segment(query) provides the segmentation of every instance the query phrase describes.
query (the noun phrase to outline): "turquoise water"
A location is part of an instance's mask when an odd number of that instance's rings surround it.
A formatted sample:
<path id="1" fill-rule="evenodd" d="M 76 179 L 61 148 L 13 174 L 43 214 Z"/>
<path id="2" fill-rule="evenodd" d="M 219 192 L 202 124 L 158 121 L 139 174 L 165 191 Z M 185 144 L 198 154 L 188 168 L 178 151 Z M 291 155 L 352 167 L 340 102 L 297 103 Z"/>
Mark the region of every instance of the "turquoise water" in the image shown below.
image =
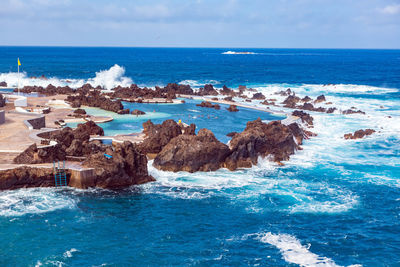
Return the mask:
<path id="1" fill-rule="evenodd" d="M 400 75 L 400 50 L 256 50 L 257 55 L 221 55 L 223 51 L 232 49 L 204 49 L 0 48 L 0 81 L 4 78 L 12 80 L 7 61 L 16 54 L 25 54 L 27 76 L 44 74 L 61 83 L 66 79 L 99 82 L 102 74 L 96 76 L 95 71 L 106 70 L 115 64 L 125 67 L 126 72 L 111 79 L 114 84 L 123 84 L 125 77 L 145 85 L 164 84 L 174 81 L 199 85 L 205 82 L 213 82 L 216 86 L 246 84 L 271 97 L 281 99 L 275 92 L 291 87 L 300 96 L 308 95 L 314 98 L 322 93 L 341 110 L 354 106 L 366 112 L 366 115 L 314 114 L 314 131 L 318 136 L 305 141 L 300 151 L 281 167 L 262 159 L 257 167 L 233 172 L 223 170 L 207 173 L 169 173 L 156 170 L 149 164 L 150 173 L 156 178 L 156 182 L 119 191 L 60 189 L 26 189 L 0 192 L 0 266 L 156 266 L 160 265 L 201 266 L 400 266 L 400 260 Z M 260 117 L 267 121 L 281 118 L 259 111 L 242 108 L 236 113 L 229 113 L 223 108 L 219 111 L 195 107 L 196 100 L 184 104 L 168 105 L 136 104 L 124 103 L 127 108 L 144 110 L 155 123 L 171 118 L 211 129 L 221 141 L 227 142 L 226 132 L 243 130 L 247 121 Z M 101 125 L 109 135 L 125 132 L 140 131 L 142 123 L 148 119 L 125 115 Z M 378 132 L 362 140 L 344 140 L 342 135 L 360 129 L 373 128 Z M 81 64 L 73 64 L 80 60 L 78 55 L 85 54 L 87 60 Z M 323 86 L 324 82 L 337 85 Z M 256 100 L 252 105 L 262 106 Z M 50 66 L 42 64 L 47 59 Z"/>

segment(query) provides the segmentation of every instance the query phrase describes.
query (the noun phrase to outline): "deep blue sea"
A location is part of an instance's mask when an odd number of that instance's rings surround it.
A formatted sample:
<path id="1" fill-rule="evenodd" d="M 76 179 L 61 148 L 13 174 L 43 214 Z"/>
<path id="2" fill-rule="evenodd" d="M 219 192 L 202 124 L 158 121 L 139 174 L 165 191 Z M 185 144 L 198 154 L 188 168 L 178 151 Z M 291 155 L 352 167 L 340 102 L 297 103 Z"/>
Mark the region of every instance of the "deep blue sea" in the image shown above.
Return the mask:
<path id="1" fill-rule="evenodd" d="M 196 88 L 210 82 L 216 87 L 246 85 L 280 102 L 284 99 L 275 93 L 290 87 L 298 95 L 315 97 L 321 94 L 338 109 L 334 114 L 313 113 L 315 137 L 305 141 L 300 150 L 280 167 L 264 158 L 253 168 L 230 172 L 224 169 L 214 172 L 189 174 L 184 172 L 174 173 L 158 171 L 149 163 L 149 171 L 158 181 L 120 191 L 41 188 L 0 192 L 0 266 L 367 266 L 400 266 L 400 50 L 251 49 L 159 48 L 82 48 L 60 47 L 0 47 L 0 82 L 5 81 L 12 87 L 18 84 L 17 57 L 21 60 L 20 85 L 66 85 L 77 87 L 87 82 L 109 89 L 117 85 L 128 85 L 133 82 L 143 86 L 165 85 L 170 82 L 189 84 Z M 228 142 L 227 133 L 244 129 L 246 122 L 261 117 L 264 121 L 283 119 L 282 115 L 242 108 L 236 113 L 228 113 L 224 105 L 220 111 L 197 108 L 195 99 L 182 104 L 141 104 L 123 103 L 129 108 L 137 108 L 148 112 L 144 117 L 120 116 L 93 108 L 88 109 L 89 113 L 115 116 L 113 122 L 101 124 L 107 135 L 140 132 L 142 123 L 149 118 L 158 123 L 168 119 L 177 119 L 211 129 L 222 142 Z M 377 133 L 360 140 L 343 140 L 343 134 L 366 128 L 376 129 Z M 343 115 L 339 112 L 354 106 L 367 114 Z M 254 54 L 234 54 L 227 51 L 250 51 Z M 47 79 L 31 79 L 45 74 Z M 252 105 L 261 106 L 257 100 Z"/>

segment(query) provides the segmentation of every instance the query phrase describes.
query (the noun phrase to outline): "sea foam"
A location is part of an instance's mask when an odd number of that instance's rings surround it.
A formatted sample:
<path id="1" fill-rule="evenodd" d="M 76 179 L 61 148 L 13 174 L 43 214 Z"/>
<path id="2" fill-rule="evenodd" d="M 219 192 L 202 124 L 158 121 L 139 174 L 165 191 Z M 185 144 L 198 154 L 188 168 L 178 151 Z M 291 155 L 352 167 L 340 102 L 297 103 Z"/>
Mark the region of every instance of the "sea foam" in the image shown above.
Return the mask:
<path id="1" fill-rule="evenodd" d="M 37 214 L 49 212 L 62 209 L 72 209 L 76 208 L 76 200 L 62 194 L 57 189 L 51 188 L 31 188 L 27 189 L 20 189 L 0 192 L 0 216 L 9 217 L 22 216 L 28 214 Z"/>
<path id="2" fill-rule="evenodd" d="M 320 256 L 310 251 L 311 244 L 309 244 L 306 246 L 301 244 L 301 243 L 296 237 L 286 234 L 274 234 L 270 232 L 260 233 L 248 235 L 244 237 L 249 237 L 253 236 L 262 243 L 266 243 L 274 246 L 279 249 L 282 254 L 283 258 L 287 263 L 291 263 L 306 267 L 317 266 L 332 267 L 336 267 L 341 266 L 336 264 L 333 260 L 327 257 Z M 354 267 L 362 265 L 349 265 Z"/>

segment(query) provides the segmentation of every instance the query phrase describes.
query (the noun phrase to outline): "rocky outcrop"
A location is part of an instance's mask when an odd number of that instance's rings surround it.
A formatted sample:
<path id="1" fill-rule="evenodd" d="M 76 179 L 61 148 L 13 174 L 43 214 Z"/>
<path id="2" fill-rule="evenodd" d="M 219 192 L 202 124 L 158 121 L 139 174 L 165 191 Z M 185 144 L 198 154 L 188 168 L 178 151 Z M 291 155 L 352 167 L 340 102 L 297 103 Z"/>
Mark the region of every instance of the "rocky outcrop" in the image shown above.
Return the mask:
<path id="1" fill-rule="evenodd" d="M 364 130 L 361 129 L 356 131 L 355 130 L 354 134 L 350 133 L 344 135 L 344 138 L 347 139 L 360 139 L 365 137 L 371 135 L 376 132 L 376 131 L 372 129 L 368 129 Z"/>
<path id="2" fill-rule="evenodd" d="M 51 84 L 50 83 L 47 87 L 37 86 L 25 86 L 19 90 L 21 91 L 19 92 L 27 93 L 31 93 L 36 92 L 43 95 L 48 95 L 67 94 L 72 94 L 76 91 L 75 90 L 67 86 L 61 87 L 56 87 Z M 19 89 L 14 89 L 14 92 L 17 92 L 18 90 Z"/>
<path id="3" fill-rule="evenodd" d="M 86 115 L 86 113 L 85 109 L 77 108 L 79 109 L 75 109 L 73 113 L 76 114 L 82 115 Z"/>
<path id="4" fill-rule="evenodd" d="M 36 144 L 33 144 L 24 151 L 16 157 L 14 158 L 13 162 L 17 164 L 32 164 L 49 163 L 53 161 L 64 160 L 66 156 L 65 150 L 61 149 L 61 145 L 58 144 L 54 146 L 47 146 L 42 148 L 38 148 Z"/>
<path id="5" fill-rule="evenodd" d="M 292 112 L 292 115 L 295 116 L 299 117 L 303 123 L 307 123 L 309 125 L 313 125 L 313 117 L 307 113 L 303 111 L 297 110 L 296 110 Z"/>
<path id="6" fill-rule="evenodd" d="M 93 135 L 104 136 L 104 130 L 94 122 L 92 121 L 88 121 L 88 122 L 80 124 L 79 123 L 77 127 L 74 131 L 73 129 L 74 137 L 77 138 L 76 136 L 82 133 L 86 133 L 90 135 Z"/>
<path id="7" fill-rule="evenodd" d="M 128 109 L 121 109 L 123 110 L 119 110 L 117 113 L 120 115 L 123 115 L 131 113 L 130 112 L 130 110 Z"/>
<path id="8" fill-rule="evenodd" d="M 142 124 L 144 129 L 143 133 L 147 136 L 139 146 L 140 151 L 145 154 L 150 153 L 155 154 L 160 152 L 165 145 L 166 145 L 175 137 L 182 134 L 182 130 L 181 126 L 177 124 L 174 120 L 167 120 L 160 124 L 153 124 L 150 120 Z"/>
<path id="9" fill-rule="evenodd" d="M 146 113 L 140 110 L 136 109 L 132 111 L 131 114 L 134 115 L 138 116 L 141 115 L 145 115 Z"/>
<path id="10" fill-rule="evenodd" d="M 231 152 L 225 161 L 225 167 L 231 170 L 244 167 L 247 168 L 257 163 L 259 156 L 264 157 L 271 157 L 272 161 L 280 162 L 288 159 L 299 147 L 299 142 L 296 143 L 295 138 L 300 142 L 303 138 L 296 132 L 292 129 L 298 130 L 297 127 L 284 125 L 279 121 L 274 121 L 267 124 L 262 122 L 260 118 L 256 120 L 248 122 L 245 130 L 241 133 L 234 135 L 230 143 Z"/>
<path id="11" fill-rule="evenodd" d="M 77 128 L 73 130 L 71 128 L 67 127 L 59 131 L 50 132 L 47 136 L 42 136 L 46 139 L 56 141 L 56 145 L 41 147 L 38 148 L 36 144 L 31 145 L 23 152 L 16 157 L 13 161 L 18 164 L 28 164 L 49 163 L 60 160 L 65 160 L 67 156 L 80 156 L 87 155 L 96 151 L 104 151 L 104 148 L 102 144 L 89 142 L 90 135 L 104 135 L 103 129 L 97 125 L 92 120 L 83 124 L 79 124 Z"/>
<path id="12" fill-rule="evenodd" d="M 299 97 L 292 95 L 290 95 L 281 103 L 284 104 L 284 107 L 291 108 L 296 108 L 296 104 L 301 100 Z"/>
<path id="13" fill-rule="evenodd" d="M 302 98 L 301 101 L 304 102 L 309 102 L 313 100 L 308 96 L 306 96 Z"/>
<path id="14" fill-rule="evenodd" d="M 41 168 L 22 166 L 24 167 L 13 168 L 15 169 L 0 170 L 0 190 L 9 190 L 22 188 L 35 187 L 47 187 L 54 186 L 54 176 L 52 168 Z"/>
<path id="15" fill-rule="evenodd" d="M 66 100 L 66 101 L 70 102 L 72 107 L 77 108 L 81 106 L 82 105 L 93 107 L 97 107 L 105 110 L 114 112 L 116 113 L 123 109 L 123 106 L 120 100 L 113 100 L 102 95 L 100 91 L 98 90 L 89 91 L 85 91 L 81 90 L 78 95 L 69 95 Z"/>
<path id="16" fill-rule="evenodd" d="M 3 82 L 0 82 L 0 87 L 7 87 L 7 83 L 5 81 L 1 81 Z"/>
<path id="17" fill-rule="evenodd" d="M 6 101 L 5 97 L 1 94 L 0 95 L 0 107 L 4 107 L 6 105 Z"/>
<path id="18" fill-rule="evenodd" d="M 234 97 L 236 96 L 236 92 L 229 88 L 225 85 L 224 85 L 222 89 L 221 91 L 220 89 L 220 94 L 225 95 L 230 97 Z"/>
<path id="19" fill-rule="evenodd" d="M 209 84 L 207 84 L 202 88 L 200 88 L 197 94 L 201 96 L 210 95 L 218 95 L 218 92 L 214 89 L 213 85 Z"/>
<path id="20" fill-rule="evenodd" d="M 365 112 L 364 112 L 360 110 L 352 109 L 347 109 L 349 110 L 342 111 L 342 114 L 348 115 L 349 114 L 361 114 L 365 115 Z"/>
<path id="21" fill-rule="evenodd" d="M 189 135 L 195 135 L 196 126 L 195 124 L 191 124 L 188 126 L 180 125 L 182 129 L 182 134 Z"/>
<path id="22" fill-rule="evenodd" d="M 252 99 L 259 100 L 264 100 L 266 98 L 262 93 L 258 92 L 258 93 L 253 94 Z"/>
<path id="23" fill-rule="evenodd" d="M 213 104 L 207 101 L 204 101 L 199 104 L 196 104 L 196 106 L 209 108 L 213 108 L 217 110 L 221 109 L 220 108 L 220 105 L 216 104 Z"/>
<path id="24" fill-rule="evenodd" d="M 318 96 L 316 100 L 315 99 L 314 103 L 319 103 L 327 101 L 326 100 L 325 96 L 323 95 L 319 95 L 321 96 Z"/>
<path id="25" fill-rule="evenodd" d="M 192 172 L 201 171 L 214 171 L 222 167 L 225 159 L 230 152 L 228 146 L 218 141 L 212 132 L 206 129 L 201 129 L 197 135 L 181 135 L 176 137 L 169 142 L 156 157 L 153 164 L 156 168 L 167 171 L 175 171 L 173 172 L 182 171 Z"/>
<path id="26" fill-rule="evenodd" d="M 236 105 L 231 105 L 226 109 L 230 112 L 238 112 L 239 110 Z"/>
<path id="27" fill-rule="evenodd" d="M 90 168 L 94 168 L 95 178 L 88 181 L 85 187 L 96 187 L 112 189 L 124 188 L 132 185 L 141 184 L 154 181 L 154 178 L 148 174 L 147 165 L 147 159 L 144 154 L 140 153 L 136 145 L 126 140 L 123 144 L 116 144 L 114 150 L 107 151 L 111 158 L 107 157 L 101 152 L 92 154 L 82 163 L 84 167 Z"/>

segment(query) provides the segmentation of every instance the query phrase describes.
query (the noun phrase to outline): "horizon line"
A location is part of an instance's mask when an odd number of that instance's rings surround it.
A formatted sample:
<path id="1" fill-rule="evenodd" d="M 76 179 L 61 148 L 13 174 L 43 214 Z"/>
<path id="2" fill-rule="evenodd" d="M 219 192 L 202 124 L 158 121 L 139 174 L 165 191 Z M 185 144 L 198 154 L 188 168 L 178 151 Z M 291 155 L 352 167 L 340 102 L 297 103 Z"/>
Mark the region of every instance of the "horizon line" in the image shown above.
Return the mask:
<path id="1" fill-rule="evenodd" d="M 45 47 L 58 48 L 169 48 L 174 49 L 178 48 L 185 49 L 217 49 L 296 49 L 313 50 L 311 49 L 318 50 L 400 50 L 400 48 L 357 48 L 335 47 L 306 47 L 308 48 L 302 47 L 220 47 L 214 46 L 216 47 L 210 46 L 119 46 L 115 45 L 107 46 L 76 45 L 0 45 L 0 47 L 40 47 L 47 48 Z"/>

